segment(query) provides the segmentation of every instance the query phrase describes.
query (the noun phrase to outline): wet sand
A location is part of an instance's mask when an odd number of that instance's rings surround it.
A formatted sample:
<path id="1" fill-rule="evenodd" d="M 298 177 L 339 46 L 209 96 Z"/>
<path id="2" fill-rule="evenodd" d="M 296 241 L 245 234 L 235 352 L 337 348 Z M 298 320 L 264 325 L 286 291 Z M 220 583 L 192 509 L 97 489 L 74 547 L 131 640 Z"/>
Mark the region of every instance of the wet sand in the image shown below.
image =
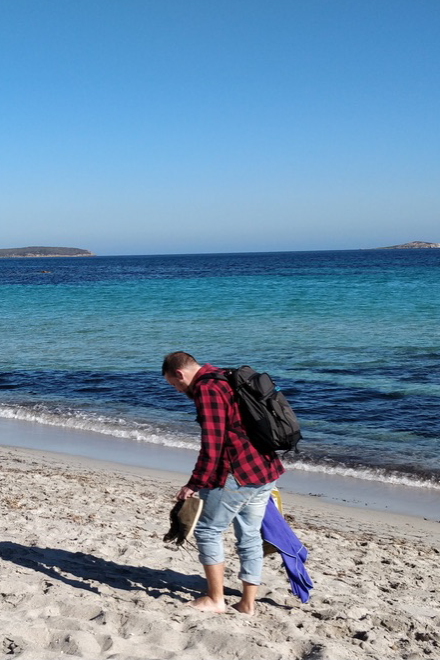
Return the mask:
<path id="1" fill-rule="evenodd" d="M 52 451 L 133 466 L 163 470 L 181 474 L 185 481 L 193 468 L 196 458 L 196 452 L 190 449 L 183 449 L 132 441 L 94 432 L 44 425 L 37 423 L 0 419 L 0 445 Z M 440 490 L 389 484 L 381 482 L 297 469 L 287 470 L 279 482 L 279 488 L 289 493 L 319 497 L 322 501 L 360 508 L 365 508 L 427 518 L 436 521 L 440 520 Z"/>

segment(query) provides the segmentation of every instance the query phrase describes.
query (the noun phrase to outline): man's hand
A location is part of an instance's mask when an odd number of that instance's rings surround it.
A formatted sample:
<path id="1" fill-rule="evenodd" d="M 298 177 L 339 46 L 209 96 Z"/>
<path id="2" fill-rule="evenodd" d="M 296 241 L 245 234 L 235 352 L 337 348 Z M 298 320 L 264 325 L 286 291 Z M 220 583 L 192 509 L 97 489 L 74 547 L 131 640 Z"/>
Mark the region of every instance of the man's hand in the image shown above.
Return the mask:
<path id="1" fill-rule="evenodd" d="M 183 486 L 175 496 L 177 500 L 185 500 L 193 496 L 196 491 L 195 491 L 190 488 L 186 486 Z"/>

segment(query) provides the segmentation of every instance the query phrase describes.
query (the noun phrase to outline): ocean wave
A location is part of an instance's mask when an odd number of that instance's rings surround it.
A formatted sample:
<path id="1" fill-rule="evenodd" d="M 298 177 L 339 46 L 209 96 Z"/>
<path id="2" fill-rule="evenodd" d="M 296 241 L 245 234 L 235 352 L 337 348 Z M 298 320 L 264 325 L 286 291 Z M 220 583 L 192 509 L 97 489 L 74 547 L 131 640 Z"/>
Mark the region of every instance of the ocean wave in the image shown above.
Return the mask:
<path id="1" fill-rule="evenodd" d="M 28 422 L 89 432 L 93 432 L 135 442 L 159 445 L 172 448 L 198 450 L 200 446 L 198 436 L 190 436 L 170 427 L 170 425 L 147 422 L 139 422 L 122 418 L 111 417 L 88 411 L 55 408 L 51 409 L 43 404 L 27 405 L 10 405 L 2 404 L 0 408 L 0 418 Z M 389 484 L 440 490 L 440 482 L 432 476 L 415 473 L 407 473 L 398 470 L 356 465 L 355 466 L 333 463 L 309 456 L 305 459 L 286 456 L 283 461 L 287 470 L 298 470 L 359 479 L 369 481 L 376 481 Z"/>
<path id="2" fill-rule="evenodd" d="M 83 431 L 94 432 L 132 441 L 162 445 L 177 448 L 196 449 L 200 446 L 196 439 L 173 430 L 167 430 L 166 426 L 146 422 L 140 423 L 120 418 L 114 418 L 96 413 L 73 410 L 63 410 L 62 412 L 51 410 L 40 404 L 33 406 L 16 405 L 12 406 L 4 405 L 0 406 L 0 418 L 17 420 Z"/>
<path id="3" fill-rule="evenodd" d="M 360 479 L 368 481 L 377 481 L 388 484 L 440 490 L 440 483 L 432 477 L 421 476 L 418 474 L 404 473 L 393 469 L 386 470 L 381 468 L 373 467 L 359 466 L 353 467 L 345 465 L 327 465 L 319 462 L 305 461 L 300 459 L 293 462 L 288 461 L 285 465 L 288 469 L 302 470 L 305 471 Z"/>

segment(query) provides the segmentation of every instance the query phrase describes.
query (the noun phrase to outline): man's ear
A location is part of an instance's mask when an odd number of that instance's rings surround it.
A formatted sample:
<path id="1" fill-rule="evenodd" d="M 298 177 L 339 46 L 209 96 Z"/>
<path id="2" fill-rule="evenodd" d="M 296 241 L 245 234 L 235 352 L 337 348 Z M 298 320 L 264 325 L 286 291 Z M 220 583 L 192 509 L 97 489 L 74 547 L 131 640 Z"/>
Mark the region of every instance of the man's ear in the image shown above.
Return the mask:
<path id="1" fill-rule="evenodd" d="M 175 377 L 180 381 L 182 381 L 184 379 L 184 375 L 182 370 L 178 369 L 176 369 L 175 372 Z"/>

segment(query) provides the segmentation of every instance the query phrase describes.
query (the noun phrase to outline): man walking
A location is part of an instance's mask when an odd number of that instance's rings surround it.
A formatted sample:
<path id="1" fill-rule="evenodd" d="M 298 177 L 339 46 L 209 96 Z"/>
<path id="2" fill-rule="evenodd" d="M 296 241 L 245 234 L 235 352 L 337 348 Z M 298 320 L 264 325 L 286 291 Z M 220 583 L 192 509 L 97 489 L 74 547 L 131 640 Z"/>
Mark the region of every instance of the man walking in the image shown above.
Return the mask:
<path id="1" fill-rule="evenodd" d="M 180 500 L 192 497 L 197 491 L 204 502 L 202 513 L 194 532 L 199 552 L 199 558 L 204 567 L 208 585 L 207 595 L 196 599 L 191 604 L 195 609 L 220 613 L 225 611 L 223 586 L 224 560 L 222 534 L 232 521 L 240 560 L 240 577 L 243 587 L 241 600 L 234 606 L 241 613 L 254 614 L 254 605 L 262 570 L 263 553 L 260 529 L 269 497 L 276 480 L 284 471 L 281 462 L 274 452 L 263 455 L 251 443 L 244 430 L 232 388 L 226 381 L 205 377 L 222 371 L 208 364 L 202 366 L 188 353 L 180 351 L 166 355 L 162 367 L 162 374 L 170 385 L 194 400 L 201 429 L 201 448 L 195 467 L 187 484 L 180 489 L 176 496 Z"/>

